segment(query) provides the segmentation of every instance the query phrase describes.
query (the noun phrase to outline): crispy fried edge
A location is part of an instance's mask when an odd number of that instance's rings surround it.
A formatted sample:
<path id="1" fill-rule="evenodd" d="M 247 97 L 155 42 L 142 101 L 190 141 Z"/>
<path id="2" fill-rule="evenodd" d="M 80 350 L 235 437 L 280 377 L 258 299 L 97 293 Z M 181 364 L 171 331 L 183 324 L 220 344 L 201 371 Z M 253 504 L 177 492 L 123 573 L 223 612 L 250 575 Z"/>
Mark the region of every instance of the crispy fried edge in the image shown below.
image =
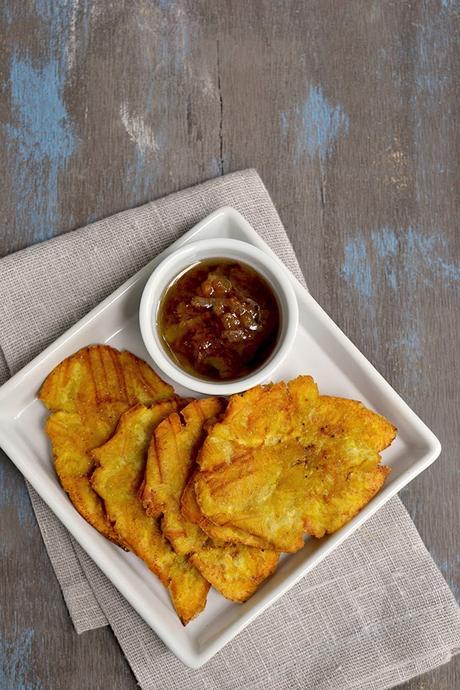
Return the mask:
<path id="1" fill-rule="evenodd" d="M 358 412 L 365 415 L 373 427 L 377 422 L 381 424 L 380 434 L 376 434 L 374 450 L 380 452 L 389 446 L 397 435 L 397 429 L 388 419 L 368 408 L 359 401 L 331 396 L 320 396 L 315 382 L 310 376 L 300 376 L 286 383 L 270 384 L 256 387 L 236 396 L 231 396 L 227 410 L 218 424 L 214 425 L 217 432 L 223 442 L 231 440 L 223 431 L 227 417 L 237 417 L 243 398 L 249 394 L 256 397 L 260 405 L 260 395 L 266 391 L 269 395 L 275 389 L 284 387 L 290 397 L 295 396 L 302 392 L 302 383 L 304 379 L 315 386 L 318 399 L 332 404 L 345 401 Z M 209 450 L 209 458 L 203 455 L 204 449 L 200 453 L 198 459 L 200 468 L 191 479 L 193 486 L 187 485 L 184 491 L 182 501 L 182 509 L 188 516 L 190 520 L 201 526 L 205 532 L 207 527 L 210 533 L 216 534 L 216 529 L 222 528 L 235 531 L 235 540 L 240 543 L 238 533 L 249 534 L 256 539 L 262 539 L 257 535 L 251 534 L 238 525 L 239 520 L 222 524 L 214 523 L 211 518 L 203 514 L 195 492 L 194 483 L 196 476 L 199 472 L 205 474 L 209 469 L 209 460 L 214 454 L 209 437 L 205 440 Z M 372 488 L 364 504 L 353 513 L 344 524 L 348 522 L 365 507 L 381 488 L 390 470 L 388 466 L 380 465 L 376 469 L 380 481 L 376 482 L 376 488 Z M 222 461 L 211 466 L 212 472 L 221 464 L 227 464 L 230 458 L 222 456 Z M 303 547 L 303 540 L 299 539 L 297 544 L 289 551 L 294 552 Z M 320 535 L 315 534 L 313 529 L 310 536 L 324 536 L 325 532 Z M 277 548 L 273 544 L 266 548 Z M 206 468 L 203 472 L 202 466 Z"/>
<path id="2" fill-rule="evenodd" d="M 251 596 L 262 582 L 271 575 L 275 568 L 279 559 L 279 553 L 268 547 L 265 551 L 260 548 L 262 541 L 247 535 L 246 540 L 254 543 L 248 545 L 243 543 L 233 544 L 225 544 L 219 539 L 219 543 L 209 543 L 189 553 L 189 561 L 193 563 L 203 575 L 224 597 L 237 603 L 245 601 Z M 179 413 L 173 413 L 163 420 L 154 431 L 149 447 L 148 460 L 150 464 L 150 480 L 155 479 L 161 481 L 162 472 L 159 463 L 157 433 L 163 424 L 173 433 L 176 426 L 182 431 L 189 421 L 187 408 L 192 406 L 192 411 L 199 417 L 203 417 L 203 412 L 200 406 L 200 401 L 193 401 Z M 255 558 L 260 571 L 233 582 L 224 578 L 220 572 L 217 564 L 213 567 L 208 557 L 213 553 L 218 561 L 227 556 L 229 552 L 236 549 L 247 549 L 246 559 L 252 557 L 250 561 L 253 568 Z M 144 507 L 148 515 L 159 517 L 167 512 L 167 507 L 164 496 L 149 485 L 145 478 L 141 493 Z M 223 408 L 218 399 L 207 398 L 207 402 L 216 407 L 215 414 L 220 414 Z M 217 531 L 228 536 L 229 531 L 221 527 L 215 527 Z M 165 531 L 162 518 L 162 530 L 165 537 L 170 540 L 170 536 Z M 205 425 L 213 425 L 206 417 Z M 191 468 L 195 464 L 191 457 Z M 205 533 L 203 529 L 203 536 L 210 536 Z M 188 520 L 187 514 L 183 517 Z M 191 524 L 197 524 L 190 520 Z M 174 542 L 171 542 L 174 549 Z"/>
<path id="3" fill-rule="evenodd" d="M 58 459 L 54 449 L 52 434 L 49 433 L 49 421 L 53 415 L 61 412 L 71 412 L 64 408 L 54 407 L 51 401 L 54 396 L 54 390 L 59 384 L 61 377 L 65 377 L 73 361 L 86 356 L 91 370 L 90 358 L 93 352 L 97 352 L 103 365 L 102 352 L 109 353 L 116 372 L 118 383 L 124 390 L 127 397 L 129 398 L 124 378 L 120 373 L 120 357 L 129 358 L 130 366 L 134 363 L 139 367 L 139 378 L 144 381 L 146 388 L 151 386 L 144 374 L 151 375 L 164 391 L 160 395 L 160 401 L 175 397 L 174 390 L 170 385 L 164 382 L 148 364 L 129 351 L 120 351 L 106 344 L 94 344 L 82 348 L 58 363 L 45 379 L 40 388 L 37 396 L 41 401 L 52 413 L 45 422 L 45 431 L 50 439 L 55 466 Z M 82 492 L 76 492 L 56 470 L 61 485 L 66 492 L 72 504 L 82 517 L 105 537 L 122 548 L 128 550 L 126 545 L 115 532 L 104 512 L 104 506 L 99 496 L 94 492 L 96 511 L 92 512 L 88 510 L 88 506 L 82 499 Z M 75 477 L 76 484 L 80 480 L 88 483 L 88 490 L 93 491 L 88 477 Z M 93 385 L 97 399 L 97 387 L 94 379 Z M 90 456 L 92 448 L 85 452 Z M 127 399 L 126 404 L 129 410 L 129 403 Z M 111 401 L 104 400 L 105 405 Z M 119 383 L 123 379 L 122 385 Z M 90 471 L 94 471 L 94 466 Z"/>
<path id="4" fill-rule="evenodd" d="M 138 376 L 145 389 L 151 388 L 151 383 L 147 378 L 152 378 L 159 387 L 158 398 L 154 402 L 175 398 L 174 388 L 162 380 L 158 375 L 146 362 L 127 350 L 122 351 L 105 344 L 93 344 L 82 348 L 58 363 L 47 376 L 40 388 L 37 396 L 50 411 L 65 410 L 65 408 L 53 406 L 54 389 L 59 387 L 61 378 L 65 378 L 72 363 L 79 359 L 88 357 L 88 369 L 92 379 L 92 384 L 94 391 L 94 405 L 98 405 L 97 384 L 91 365 L 91 355 L 98 354 L 103 369 L 103 353 L 108 354 L 116 372 L 119 387 L 124 390 L 125 396 L 123 400 L 118 399 L 114 402 L 126 402 L 128 407 L 141 401 L 130 398 L 124 378 L 120 372 L 120 359 L 126 359 L 130 361 L 126 363 L 128 370 L 134 364 L 139 368 Z M 102 402 L 106 403 L 111 401 L 103 397 Z"/>
<path id="5" fill-rule="evenodd" d="M 61 474 L 57 469 L 58 457 L 55 451 L 55 445 L 53 442 L 53 435 L 50 431 L 50 424 L 55 421 L 55 416 L 60 414 L 60 411 L 51 413 L 45 423 L 45 431 L 49 438 L 57 477 L 73 506 L 82 517 L 94 528 L 101 534 L 112 542 L 126 551 L 130 550 L 113 528 L 106 514 L 103 501 L 92 489 L 88 475 L 78 476 L 74 476 L 72 483 L 69 483 L 66 476 Z M 88 502 L 82 500 L 82 491 L 76 491 L 75 485 L 80 481 L 83 482 L 85 487 L 89 489 L 94 495 L 95 512 L 89 510 Z M 89 456 L 93 449 L 86 452 Z M 77 413 L 69 413 L 65 412 L 65 414 L 79 414 Z M 90 471 L 92 472 L 94 468 L 92 467 Z"/>
<path id="6" fill-rule="evenodd" d="M 210 583 L 227 599 L 237 603 L 243 603 L 249 599 L 256 591 L 259 587 L 276 569 L 279 559 L 280 553 L 273 550 L 265 550 L 246 546 L 239 544 L 233 546 L 237 548 L 246 548 L 255 553 L 256 557 L 260 554 L 260 567 L 256 574 L 249 578 L 246 572 L 246 577 L 239 579 L 237 585 L 227 584 L 220 574 L 218 564 L 214 565 L 209 562 L 206 557 L 209 553 L 215 553 L 218 560 L 221 553 L 224 557 L 232 547 L 229 543 L 227 546 L 217 547 L 212 547 L 195 552 L 190 555 L 189 560 Z M 217 582 L 219 582 L 219 588 L 215 587 Z M 220 584 L 222 582 L 226 583 L 224 587 Z"/>
<path id="7" fill-rule="evenodd" d="M 191 569 L 189 574 L 193 574 L 193 569 L 199 575 L 203 589 L 201 596 L 201 608 L 191 608 L 187 610 L 184 604 L 182 587 L 179 587 L 179 581 L 174 574 L 166 578 L 160 568 L 155 564 L 150 555 L 147 562 L 141 551 L 134 544 L 128 543 L 130 548 L 149 568 L 169 591 L 176 613 L 184 626 L 204 610 L 210 585 L 194 566 L 190 563 Z M 99 454 L 104 451 L 104 447 L 113 441 L 117 433 L 121 432 L 130 419 L 139 409 L 148 407 L 139 403 L 122 414 L 113 435 L 107 442 L 90 452 L 95 462 L 95 469 L 90 480 L 93 482 L 96 474 L 100 468 Z M 187 566 L 187 559 L 177 555 L 163 535 L 159 525 L 159 521 L 154 518 L 150 518 L 158 537 L 167 547 L 175 558 L 178 568 L 181 561 Z M 173 403 L 174 401 L 165 400 L 154 403 L 152 407 Z M 134 495 L 138 498 L 141 509 L 143 505 L 138 492 Z M 116 532 L 116 521 L 113 526 Z M 98 496 L 97 490 L 93 488 Z M 103 502 L 104 498 L 100 497 Z"/>

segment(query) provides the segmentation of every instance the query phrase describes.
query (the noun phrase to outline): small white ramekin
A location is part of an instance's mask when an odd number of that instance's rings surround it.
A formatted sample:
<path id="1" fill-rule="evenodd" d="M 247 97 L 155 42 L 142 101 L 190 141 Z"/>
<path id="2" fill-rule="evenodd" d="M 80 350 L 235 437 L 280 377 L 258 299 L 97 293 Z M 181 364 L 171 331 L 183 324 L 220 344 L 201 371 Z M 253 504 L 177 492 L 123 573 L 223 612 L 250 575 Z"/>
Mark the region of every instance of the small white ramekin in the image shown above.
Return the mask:
<path id="1" fill-rule="evenodd" d="M 225 396 L 237 393 L 267 381 L 275 370 L 284 359 L 293 343 L 298 325 L 298 304 L 287 270 L 283 265 L 257 247 L 242 241 L 224 238 L 202 240 L 187 244 L 165 258 L 154 270 L 145 286 L 140 305 L 140 329 L 146 347 L 156 366 L 164 374 L 173 382 L 181 385 L 192 391 L 208 395 L 218 395 Z M 242 262 L 252 267 L 266 279 L 277 297 L 280 313 L 280 326 L 278 340 L 273 352 L 266 362 L 248 376 L 235 380 L 220 382 L 214 382 L 193 376 L 181 368 L 170 358 L 162 344 L 157 328 L 157 311 L 164 293 L 174 279 L 185 270 L 200 261 L 212 259 L 224 258 Z"/>

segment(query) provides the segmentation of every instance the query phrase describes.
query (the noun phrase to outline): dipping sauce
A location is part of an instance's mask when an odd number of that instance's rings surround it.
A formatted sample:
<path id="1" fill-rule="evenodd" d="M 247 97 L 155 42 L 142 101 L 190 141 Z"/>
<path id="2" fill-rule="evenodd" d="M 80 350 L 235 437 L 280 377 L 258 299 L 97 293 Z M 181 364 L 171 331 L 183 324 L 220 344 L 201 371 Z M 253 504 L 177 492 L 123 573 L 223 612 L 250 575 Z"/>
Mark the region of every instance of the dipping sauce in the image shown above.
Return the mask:
<path id="1" fill-rule="evenodd" d="M 280 314 L 277 299 L 267 281 L 253 268 L 243 263 L 225 259 L 216 258 L 199 262 L 178 276 L 165 292 L 160 303 L 157 318 L 159 332 L 164 348 L 175 362 L 189 373 L 200 378 L 216 381 L 226 381 L 241 378 L 258 369 L 271 355 L 276 345 L 280 323 Z"/>

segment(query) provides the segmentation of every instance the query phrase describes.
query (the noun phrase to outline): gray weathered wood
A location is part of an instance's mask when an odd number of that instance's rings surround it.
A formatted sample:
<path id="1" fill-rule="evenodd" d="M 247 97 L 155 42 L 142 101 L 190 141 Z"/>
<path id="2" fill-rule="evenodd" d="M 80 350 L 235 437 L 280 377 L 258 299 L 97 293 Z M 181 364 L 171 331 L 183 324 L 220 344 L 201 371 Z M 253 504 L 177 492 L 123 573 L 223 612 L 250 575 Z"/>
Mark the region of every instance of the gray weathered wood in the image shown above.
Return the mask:
<path id="1" fill-rule="evenodd" d="M 222 173 L 249 166 L 259 169 L 294 245 L 312 293 L 350 337 L 438 435 L 444 447 L 442 459 L 405 489 L 401 495 L 430 551 L 453 590 L 458 594 L 458 478 L 456 433 L 458 426 L 458 328 L 454 312 L 460 287 L 458 216 L 458 164 L 455 122 L 459 65 L 454 43 L 460 12 L 455 0 L 384 1 L 380 0 L 283 0 L 176 0 L 60 0 L 6 0 L 2 3 L 1 94 L 0 104 L 2 168 L 0 256 L 123 209 Z M 2 557 L 0 633 L 4 647 L 2 688 L 69 688 L 135 688 L 135 682 L 110 632 L 104 629 L 78 637 L 72 630 L 59 589 L 42 544 L 22 480 L 5 457 L 1 457 L 0 518 Z M 403 686 L 407 690 L 450 690 L 460 686 L 460 663 L 454 662 Z"/>

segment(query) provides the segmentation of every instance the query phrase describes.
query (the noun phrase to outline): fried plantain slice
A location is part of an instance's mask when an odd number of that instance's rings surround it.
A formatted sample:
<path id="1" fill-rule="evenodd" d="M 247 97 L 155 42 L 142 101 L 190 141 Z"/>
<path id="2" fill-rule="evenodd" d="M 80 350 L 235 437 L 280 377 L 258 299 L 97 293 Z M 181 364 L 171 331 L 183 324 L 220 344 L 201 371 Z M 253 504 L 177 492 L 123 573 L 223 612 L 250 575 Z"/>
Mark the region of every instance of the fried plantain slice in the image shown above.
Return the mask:
<path id="1" fill-rule="evenodd" d="M 112 434 L 122 413 L 138 402 L 148 405 L 157 401 L 174 398 L 173 388 L 161 380 L 147 364 L 129 352 L 121 352 L 107 345 L 95 345 L 84 348 L 64 360 L 48 375 L 39 392 L 38 397 L 52 413 L 47 420 L 45 428 L 51 442 L 56 471 L 62 485 L 76 509 L 92 525 L 108 538 L 122 545 L 108 520 L 102 503 L 91 487 L 89 479 L 93 466 L 89 451 L 104 443 Z"/>
<path id="2" fill-rule="evenodd" d="M 92 449 L 101 445 L 111 436 L 116 426 L 118 415 L 114 414 L 112 418 L 105 418 L 101 412 L 84 415 L 73 412 L 58 411 L 50 415 L 45 424 L 45 429 L 51 441 L 57 475 L 74 506 L 83 517 L 94 527 L 105 536 L 122 547 L 127 548 L 120 541 L 107 518 L 102 501 L 90 486 L 89 477 L 94 464 L 88 454 Z M 121 407 L 120 414 L 124 411 Z"/>
<path id="3" fill-rule="evenodd" d="M 47 377 L 40 390 L 39 397 L 51 411 L 81 412 L 89 408 L 97 408 L 104 404 L 122 403 L 126 405 L 126 409 L 137 403 L 147 405 L 174 397 L 174 390 L 170 385 L 161 380 L 148 364 L 128 351 L 119 351 L 107 345 L 93 345 L 84 348 L 62 361 Z"/>
<path id="4" fill-rule="evenodd" d="M 196 500 L 194 485 L 195 476 L 198 469 L 196 468 L 187 483 L 181 497 L 181 512 L 187 520 L 198 525 L 207 535 L 213 539 L 235 544 L 239 543 L 254 547 L 261 549 L 272 549 L 272 546 L 265 540 L 236 527 L 225 525 L 217 525 L 203 515 Z"/>
<path id="5" fill-rule="evenodd" d="M 148 447 L 153 431 L 160 421 L 177 408 L 177 403 L 169 401 L 155 404 L 149 407 L 138 405 L 130 409 L 122 415 L 114 435 L 102 446 L 93 451 L 92 455 L 97 466 L 91 478 L 92 487 L 103 500 L 107 514 L 121 540 L 148 565 L 168 589 L 175 608 L 184 625 L 202 611 L 205 605 L 209 585 L 194 566 L 183 557 L 176 554 L 162 534 L 157 520 L 146 515 L 138 495 L 144 474 Z"/>
<path id="6" fill-rule="evenodd" d="M 222 420 L 209 431 L 198 456 L 199 471 L 194 480 L 196 499 L 202 513 L 215 524 L 236 527 L 262 538 L 279 550 L 293 552 L 303 547 L 305 533 L 318 537 L 336 531 L 361 510 L 382 486 L 389 469 L 381 466 L 378 452 L 389 445 L 395 437 L 396 429 L 387 420 L 356 401 L 319 395 L 312 377 L 302 376 L 287 383 L 257 387 L 241 395 L 232 397 Z"/>
<path id="7" fill-rule="evenodd" d="M 273 550 L 266 550 L 234 544 L 227 544 L 219 547 L 211 545 L 191 553 L 189 560 L 199 571 L 207 581 L 211 583 L 225 598 L 237 603 L 244 603 L 255 593 L 258 588 L 276 569 L 280 553 Z"/>
<path id="8" fill-rule="evenodd" d="M 179 414 L 173 413 L 155 428 L 149 448 L 142 503 L 151 515 L 161 516 L 162 531 L 178 554 L 189 555 L 190 560 L 207 580 L 225 597 L 233 601 L 242 602 L 252 595 L 262 581 L 272 573 L 276 566 L 280 554 L 272 550 L 268 551 L 241 545 L 226 544 L 221 540 L 211 540 L 200 527 L 189 520 L 181 511 L 180 501 L 190 473 L 193 469 L 196 453 L 203 440 L 206 426 L 225 409 L 223 402 L 216 398 L 191 401 Z"/>
<path id="9" fill-rule="evenodd" d="M 182 409 L 180 414 L 172 413 L 154 430 L 149 448 L 142 498 L 144 508 L 148 514 L 157 517 L 162 516 L 162 530 L 178 554 L 187 554 L 203 545 L 207 540 L 206 534 L 196 525 L 183 518 L 180 509 L 180 498 L 189 476 L 194 459 L 205 434 L 204 426 L 206 422 L 210 422 L 226 408 L 223 401 L 218 398 L 212 397 L 202 400 L 194 400 Z"/>

